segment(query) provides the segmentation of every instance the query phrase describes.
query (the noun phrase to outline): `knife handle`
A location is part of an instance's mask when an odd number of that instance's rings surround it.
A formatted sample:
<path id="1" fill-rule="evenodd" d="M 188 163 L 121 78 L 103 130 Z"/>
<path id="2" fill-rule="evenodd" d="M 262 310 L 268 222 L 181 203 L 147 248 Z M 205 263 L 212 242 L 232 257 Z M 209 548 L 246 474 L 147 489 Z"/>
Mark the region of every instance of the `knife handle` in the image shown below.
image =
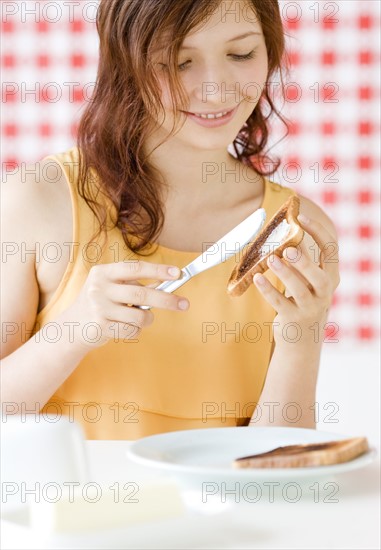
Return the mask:
<path id="1" fill-rule="evenodd" d="M 155 290 L 161 290 L 165 292 L 170 293 L 176 290 L 184 284 L 189 281 L 192 276 L 190 272 L 185 268 L 180 270 L 182 274 L 181 278 L 177 279 L 173 281 L 165 281 L 156 287 L 155 286 Z M 144 305 L 139 306 L 133 306 L 140 309 L 147 310 L 151 309 L 152 306 Z"/>

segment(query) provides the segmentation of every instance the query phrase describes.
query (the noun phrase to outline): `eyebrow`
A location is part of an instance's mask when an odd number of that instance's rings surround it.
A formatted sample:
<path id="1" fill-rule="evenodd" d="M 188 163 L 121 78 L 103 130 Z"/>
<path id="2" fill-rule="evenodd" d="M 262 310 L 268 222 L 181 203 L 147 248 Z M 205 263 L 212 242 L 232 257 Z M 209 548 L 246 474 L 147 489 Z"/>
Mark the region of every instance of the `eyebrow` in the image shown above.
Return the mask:
<path id="1" fill-rule="evenodd" d="M 249 36 L 257 35 L 261 35 L 261 33 L 257 32 L 253 32 L 251 31 L 240 35 L 228 40 L 227 42 L 229 43 L 235 41 L 241 40 Z M 181 50 L 182 49 L 192 50 L 197 49 L 197 48 L 189 46 L 182 46 Z"/>
<path id="2" fill-rule="evenodd" d="M 262 34 L 259 32 L 255 32 L 251 31 L 240 35 L 228 40 L 227 43 L 229 43 L 235 41 L 241 40 L 249 36 L 257 35 L 259 36 Z M 181 49 L 193 50 L 197 49 L 197 48 L 190 46 L 182 46 Z M 158 52 L 163 50 L 167 47 L 164 46 L 163 47 L 155 48 L 154 52 Z"/>

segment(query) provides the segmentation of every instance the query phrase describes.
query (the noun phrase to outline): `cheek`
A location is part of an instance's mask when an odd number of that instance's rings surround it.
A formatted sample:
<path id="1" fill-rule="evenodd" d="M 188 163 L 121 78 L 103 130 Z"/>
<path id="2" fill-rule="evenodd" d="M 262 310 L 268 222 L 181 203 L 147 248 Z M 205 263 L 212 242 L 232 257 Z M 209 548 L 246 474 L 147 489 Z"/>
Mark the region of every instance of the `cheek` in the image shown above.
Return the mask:
<path id="1" fill-rule="evenodd" d="M 166 117 L 167 117 L 172 113 L 174 108 L 173 103 L 172 96 L 169 85 L 166 79 L 162 78 L 160 80 L 160 86 L 161 100 L 163 104 L 164 109 L 166 112 Z"/>
<path id="2" fill-rule="evenodd" d="M 148 107 L 155 127 L 159 126 L 160 127 L 164 125 L 168 120 L 171 116 L 172 107 L 171 98 L 169 87 L 167 83 L 165 78 L 157 75 L 158 89 L 159 94 L 162 106 L 158 105 L 158 113 L 153 107 L 151 112 L 149 107 Z"/>
<path id="3" fill-rule="evenodd" d="M 240 87 L 242 96 L 249 98 L 252 103 L 258 102 L 264 88 L 267 79 L 268 71 L 268 66 L 267 59 L 260 60 L 251 67 L 237 75 L 237 79 L 240 83 Z"/>
<path id="4" fill-rule="evenodd" d="M 165 109 L 168 109 L 171 103 L 169 86 L 168 85 L 167 80 L 163 77 L 158 77 L 158 80 L 160 88 L 160 96 Z"/>

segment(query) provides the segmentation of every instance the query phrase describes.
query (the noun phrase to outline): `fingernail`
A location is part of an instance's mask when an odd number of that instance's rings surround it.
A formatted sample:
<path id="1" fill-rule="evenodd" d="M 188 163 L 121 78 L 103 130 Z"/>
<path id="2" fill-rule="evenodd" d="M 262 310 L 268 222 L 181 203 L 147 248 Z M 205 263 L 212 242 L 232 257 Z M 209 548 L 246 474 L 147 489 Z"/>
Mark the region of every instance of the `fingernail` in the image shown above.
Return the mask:
<path id="1" fill-rule="evenodd" d="M 273 267 L 276 269 L 281 269 L 283 266 L 284 265 L 282 261 L 274 254 L 273 256 L 269 258 L 268 263 L 268 265 Z"/>
<path id="2" fill-rule="evenodd" d="M 299 214 L 297 218 L 301 223 L 308 224 L 310 221 L 310 219 L 304 215 L 303 214 Z"/>
<path id="3" fill-rule="evenodd" d="M 189 302 L 185 300 L 180 300 L 178 304 L 178 308 L 182 310 L 187 310 L 189 307 Z"/>
<path id="4" fill-rule="evenodd" d="M 168 270 L 169 275 L 175 277 L 179 276 L 180 272 L 180 269 L 176 267 L 170 267 Z"/>
<path id="5" fill-rule="evenodd" d="M 266 284 L 266 280 L 264 276 L 259 274 L 259 276 L 257 273 L 255 277 L 254 275 L 254 279 L 253 279 L 255 283 L 261 286 L 264 286 Z"/>
<path id="6" fill-rule="evenodd" d="M 288 248 L 283 251 L 283 255 L 285 258 L 286 259 L 293 261 L 297 259 L 298 255 L 298 251 L 296 248 L 290 247 L 292 248 Z"/>

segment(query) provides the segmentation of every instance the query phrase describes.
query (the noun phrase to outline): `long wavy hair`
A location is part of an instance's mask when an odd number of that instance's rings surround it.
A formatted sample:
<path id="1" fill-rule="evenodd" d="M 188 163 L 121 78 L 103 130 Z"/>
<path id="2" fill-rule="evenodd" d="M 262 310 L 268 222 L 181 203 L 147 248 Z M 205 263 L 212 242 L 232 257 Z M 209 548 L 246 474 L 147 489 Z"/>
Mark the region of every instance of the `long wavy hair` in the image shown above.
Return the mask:
<path id="1" fill-rule="evenodd" d="M 145 156 L 144 145 L 152 123 L 152 114 L 159 116 L 164 111 L 161 100 L 160 88 L 151 59 L 151 53 L 158 45 L 164 44 L 168 55 L 168 82 L 174 110 L 188 102 L 177 73 L 177 63 L 180 47 L 187 34 L 207 19 L 220 4 L 214 0 L 100 0 L 96 23 L 100 39 L 98 72 L 94 92 L 79 122 L 77 144 L 80 153 L 78 190 L 99 221 L 98 236 L 102 231 L 106 233 L 108 203 L 113 211 L 112 224 L 120 229 L 127 247 L 135 253 L 141 251 L 160 234 L 164 223 L 164 207 L 162 192 L 167 184 Z M 269 133 L 269 119 L 274 112 L 286 126 L 286 136 L 288 131 L 287 123 L 275 106 L 273 91 L 269 85 L 274 75 L 280 74 L 281 94 L 284 99 L 284 81 L 282 73 L 288 67 L 285 57 L 285 35 L 277 0 L 247 0 L 254 11 L 263 31 L 268 57 L 268 76 L 259 102 L 234 141 L 233 146 L 238 160 L 251 165 L 258 174 L 268 177 L 278 169 L 281 160 L 271 160 L 266 151 Z"/>

